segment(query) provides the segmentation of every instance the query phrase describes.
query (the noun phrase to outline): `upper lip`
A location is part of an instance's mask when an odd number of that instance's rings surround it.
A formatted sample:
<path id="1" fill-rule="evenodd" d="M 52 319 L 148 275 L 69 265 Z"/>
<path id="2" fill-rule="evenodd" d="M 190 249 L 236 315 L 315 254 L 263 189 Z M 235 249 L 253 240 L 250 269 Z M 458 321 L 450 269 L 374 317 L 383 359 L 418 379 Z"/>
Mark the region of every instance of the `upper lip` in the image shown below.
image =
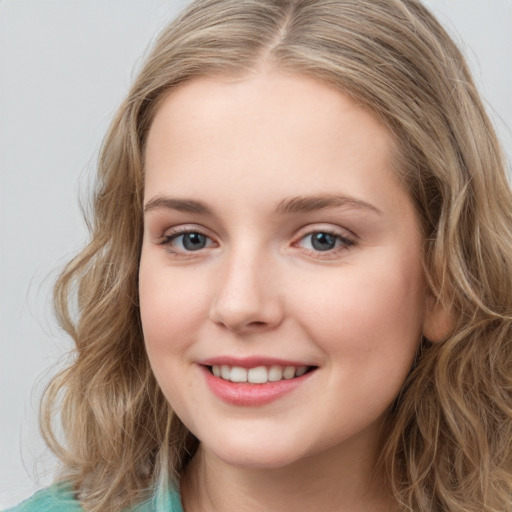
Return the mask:
<path id="1" fill-rule="evenodd" d="M 222 365 L 226 365 L 247 368 L 252 368 L 260 366 L 293 366 L 297 367 L 308 366 L 315 366 L 303 361 L 291 360 L 262 356 L 239 357 L 227 356 L 218 356 L 198 361 L 198 364 L 205 366 Z"/>

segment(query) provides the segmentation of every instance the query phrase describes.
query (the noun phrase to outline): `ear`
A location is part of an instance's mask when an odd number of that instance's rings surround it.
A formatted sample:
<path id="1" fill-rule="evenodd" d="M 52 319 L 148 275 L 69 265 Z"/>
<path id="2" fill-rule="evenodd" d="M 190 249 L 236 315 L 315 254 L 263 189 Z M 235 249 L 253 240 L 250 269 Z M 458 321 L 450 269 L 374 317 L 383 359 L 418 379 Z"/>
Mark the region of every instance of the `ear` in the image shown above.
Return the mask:
<path id="1" fill-rule="evenodd" d="M 426 339 L 433 343 L 438 343 L 445 340 L 454 330 L 456 325 L 456 321 L 453 309 L 429 293 L 429 294 L 426 300 L 426 308 L 423 326 L 423 334 Z"/>

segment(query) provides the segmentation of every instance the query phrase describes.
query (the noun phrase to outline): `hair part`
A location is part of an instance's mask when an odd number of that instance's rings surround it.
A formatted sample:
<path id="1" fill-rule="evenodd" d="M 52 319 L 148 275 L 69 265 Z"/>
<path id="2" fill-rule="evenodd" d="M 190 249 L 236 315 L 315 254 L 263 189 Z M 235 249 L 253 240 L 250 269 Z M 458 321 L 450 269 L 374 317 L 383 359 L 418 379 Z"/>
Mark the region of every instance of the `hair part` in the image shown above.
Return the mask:
<path id="1" fill-rule="evenodd" d="M 199 443 L 175 415 L 158 387 L 145 353 L 138 306 L 138 265 L 142 240 L 142 202 L 144 186 L 144 149 L 149 128 L 163 97 L 180 85 L 201 76 L 245 76 L 265 66 L 316 78 L 347 94 L 374 114 L 392 132 L 396 146 L 397 172 L 414 200 L 424 238 L 424 267 L 435 306 L 448 311 L 455 323 L 442 339 L 422 340 L 417 362 L 395 403 L 385 431 L 381 461 L 400 512 L 499 512 L 510 508 L 512 492 L 512 329 L 512 200 L 501 149 L 461 53 L 429 11 L 418 0 L 197 0 L 162 32 L 111 125 L 99 158 L 90 243 L 65 269 L 55 287 L 55 306 L 60 323 L 76 343 L 76 357 L 71 367 L 57 376 L 48 387 L 42 407 L 42 429 L 50 446 L 63 462 L 62 478 L 74 484 L 87 511 L 116 511 L 152 495 L 156 486 L 172 481 L 176 484 Z M 64 449 L 52 433 L 52 419 L 59 410 L 66 436 Z M 78 313 L 74 319 L 68 306 L 77 297 Z"/>

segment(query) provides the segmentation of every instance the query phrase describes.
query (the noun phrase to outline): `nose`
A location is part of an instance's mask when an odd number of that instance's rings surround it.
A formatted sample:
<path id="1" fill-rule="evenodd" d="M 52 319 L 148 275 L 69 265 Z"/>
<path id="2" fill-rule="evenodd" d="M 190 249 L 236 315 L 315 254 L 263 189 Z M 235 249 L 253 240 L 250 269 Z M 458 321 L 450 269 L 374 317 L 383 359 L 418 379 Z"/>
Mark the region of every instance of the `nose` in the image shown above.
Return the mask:
<path id="1" fill-rule="evenodd" d="M 280 293 L 278 281 L 278 270 L 273 262 L 240 251 L 236 254 L 232 254 L 223 264 L 223 269 L 217 274 L 215 295 L 212 301 L 210 311 L 210 320 L 215 323 L 233 332 L 246 333 L 275 328 L 280 324 L 283 318 L 283 303 Z"/>

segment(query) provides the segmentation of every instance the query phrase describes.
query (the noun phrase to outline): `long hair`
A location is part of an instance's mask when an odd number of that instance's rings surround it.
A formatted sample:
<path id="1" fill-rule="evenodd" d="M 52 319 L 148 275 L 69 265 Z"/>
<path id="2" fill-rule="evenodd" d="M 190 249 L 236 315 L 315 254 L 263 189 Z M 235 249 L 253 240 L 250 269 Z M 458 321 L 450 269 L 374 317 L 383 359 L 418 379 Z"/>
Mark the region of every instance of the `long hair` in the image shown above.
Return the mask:
<path id="1" fill-rule="evenodd" d="M 146 357 L 139 316 L 137 278 L 142 235 L 142 202 L 144 182 L 144 149 L 149 127 L 162 98 L 173 88 L 199 76 L 242 76 L 263 65 L 316 78 L 351 96 L 383 122 L 394 136 L 399 175 L 414 201 L 424 238 L 424 267 L 430 291 L 440 306 L 450 311 L 455 320 L 449 336 L 441 341 L 422 340 L 415 365 L 389 415 L 380 459 L 399 510 L 419 512 L 502 512 L 512 508 L 512 200 L 500 146 L 460 51 L 428 10 L 416 0 L 197 0 L 162 32 L 113 121 L 100 154 L 89 245 L 66 267 L 55 286 L 55 305 L 60 323 L 76 342 L 74 363 L 54 378 L 46 391 L 41 418 L 46 440 L 62 461 L 62 479 L 73 483 L 86 510 L 116 511 L 150 496 L 158 486 L 176 484 L 199 443 L 174 414 L 159 388 Z M 60 414 L 66 439 L 61 444 L 53 433 L 52 419 Z"/>

